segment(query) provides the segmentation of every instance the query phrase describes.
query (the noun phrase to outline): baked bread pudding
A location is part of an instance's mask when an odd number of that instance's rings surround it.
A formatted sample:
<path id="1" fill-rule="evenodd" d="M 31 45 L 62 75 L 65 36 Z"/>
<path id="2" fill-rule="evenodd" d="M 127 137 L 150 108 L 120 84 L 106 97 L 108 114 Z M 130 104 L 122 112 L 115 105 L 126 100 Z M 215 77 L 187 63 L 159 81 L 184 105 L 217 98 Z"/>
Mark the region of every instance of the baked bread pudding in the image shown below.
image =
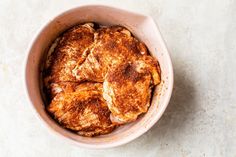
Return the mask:
<path id="1" fill-rule="evenodd" d="M 83 136 L 95 136 L 110 133 L 117 127 L 136 120 L 138 116 L 148 111 L 150 104 L 153 87 L 159 84 L 161 80 L 160 73 L 161 73 L 158 61 L 150 55 L 146 46 L 132 35 L 130 31 L 123 27 L 119 26 L 100 26 L 94 23 L 87 23 L 75 26 L 65 32 L 57 38 L 50 48 L 44 65 L 43 76 L 44 93 L 47 99 L 47 103 L 46 108 L 49 114 L 62 126 Z"/>

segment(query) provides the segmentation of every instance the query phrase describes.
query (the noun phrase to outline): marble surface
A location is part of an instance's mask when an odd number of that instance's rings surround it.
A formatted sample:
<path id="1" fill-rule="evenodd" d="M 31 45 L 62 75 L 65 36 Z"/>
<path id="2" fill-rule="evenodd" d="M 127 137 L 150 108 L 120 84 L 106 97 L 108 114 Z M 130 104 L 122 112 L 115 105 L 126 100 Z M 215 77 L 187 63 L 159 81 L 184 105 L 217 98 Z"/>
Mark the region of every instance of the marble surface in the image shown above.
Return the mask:
<path id="1" fill-rule="evenodd" d="M 171 1 L 161 0 L 143 0 L 135 1 L 130 0 L 122 1 L 118 0 L 114 1 L 106 0 L 99 1 L 89 0 L 84 1 L 78 0 L 53 0 L 49 1 L 33 0 L 25 1 L 9 0 L 0 0 L 0 96 L 1 100 L 0 119 L 0 157 L 29 157 L 33 156 L 37 157 L 46 156 L 69 157 L 81 156 L 118 157 L 122 156 L 149 157 L 165 156 L 170 157 L 236 157 L 236 95 L 236 52 L 236 0 L 175 0 Z M 36 117 L 23 92 L 23 61 L 27 55 L 26 48 L 38 29 L 54 16 L 64 10 L 81 5 L 94 3 L 111 5 L 138 12 L 151 15 L 158 24 L 171 53 L 175 75 L 175 85 L 171 101 L 164 115 L 156 125 L 144 135 L 130 143 L 116 148 L 101 150 L 90 150 L 66 143 L 56 136 L 52 135 Z"/>

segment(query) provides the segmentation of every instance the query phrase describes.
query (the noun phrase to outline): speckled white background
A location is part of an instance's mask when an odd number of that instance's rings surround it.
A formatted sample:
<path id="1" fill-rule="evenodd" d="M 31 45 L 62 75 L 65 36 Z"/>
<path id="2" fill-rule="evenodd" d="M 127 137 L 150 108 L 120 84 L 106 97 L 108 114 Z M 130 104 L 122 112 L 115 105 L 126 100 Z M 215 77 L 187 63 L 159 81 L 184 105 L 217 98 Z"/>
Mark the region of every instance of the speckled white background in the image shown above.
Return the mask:
<path id="1" fill-rule="evenodd" d="M 39 157 L 46 156 L 69 157 L 81 156 L 116 157 L 127 156 L 144 157 L 205 157 L 236 157 L 236 42 L 236 0 L 152 0 L 98 1 L 88 0 L 84 1 L 78 0 L 30 0 L 26 1 L 0 0 L 0 103 L 0 157 Z M 111 5 L 151 15 L 158 24 L 169 49 L 172 57 L 175 74 L 175 86 L 170 104 L 161 120 L 149 131 L 144 135 L 130 143 L 120 147 L 104 150 L 90 150 L 71 145 L 50 133 L 35 116 L 30 105 L 26 100 L 23 90 L 23 61 L 27 54 L 26 49 L 33 36 L 41 26 L 61 11 L 84 4 L 93 4 L 91 3 Z"/>

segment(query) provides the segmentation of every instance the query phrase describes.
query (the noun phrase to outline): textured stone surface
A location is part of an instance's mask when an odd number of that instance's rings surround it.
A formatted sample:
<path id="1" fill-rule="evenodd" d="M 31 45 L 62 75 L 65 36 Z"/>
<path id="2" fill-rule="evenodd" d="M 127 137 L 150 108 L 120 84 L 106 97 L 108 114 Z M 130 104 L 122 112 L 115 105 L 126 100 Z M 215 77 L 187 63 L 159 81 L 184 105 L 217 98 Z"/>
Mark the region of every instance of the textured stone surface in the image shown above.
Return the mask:
<path id="1" fill-rule="evenodd" d="M 0 157 L 19 156 L 17 157 L 46 156 L 71 157 L 76 156 L 100 156 L 109 157 L 132 156 L 141 157 L 145 156 L 150 157 L 154 156 L 195 157 L 205 156 L 210 157 L 236 157 L 236 95 L 236 60 L 236 0 L 175 0 L 171 1 L 161 0 L 146 0 L 134 1 L 130 0 L 122 1 L 97 1 L 89 0 L 85 1 L 73 0 L 44 1 L 36 0 L 15 1 L 11 0 L 0 0 L 0 96 L 1 100 L 0 119 Z M 105 4 L 120 7 L 129 10 L 151 15 L 159 25 L 161 31 L 171 53 L 175 74 L 175 85 L 171 101 L 164 115 L 161 119 L 152 129 L 142 136 L 130 143 L 120 147 L 104 150 L 90 150 L 71 145 L 50 133 L 35 116 L 30 105 L 26 100 L 23 90 L 23 61 L 27 54 L 26 49 L 33 36 L 42 25 L 60 12 L 67 9 L 84 4 L 92 4 L 90 3 Z"/>

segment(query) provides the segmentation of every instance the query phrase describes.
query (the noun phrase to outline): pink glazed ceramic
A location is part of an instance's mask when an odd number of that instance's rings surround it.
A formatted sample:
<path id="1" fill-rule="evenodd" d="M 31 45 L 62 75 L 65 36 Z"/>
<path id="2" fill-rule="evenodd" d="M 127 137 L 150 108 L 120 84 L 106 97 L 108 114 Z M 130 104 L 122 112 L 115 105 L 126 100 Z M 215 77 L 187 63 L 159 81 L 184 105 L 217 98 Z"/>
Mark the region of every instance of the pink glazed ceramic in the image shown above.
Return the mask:
<path id="1" fill-rule="evenodd" d="M 80 146 L 92 148 L 106 148 L 118 146 L 129 142 L 143 134 L 148 130 L 160 119 L 168 104 L 171 96 L 173 84 L 173 72 L 171 60 L 167 48 L 156 25 L 151 17 L 123 10 L 106 6 L 94 5 L 90 5 L 88 6 L 82 6 L 67 11 L 61 14 L 50 21 L 42 28 L 33 41 L 28 51 L 25 68 L 25 79 L 27 95 L 37 114 L 50 130 L 59 135 L 65 140 L 72 141 Z M 40 81 L 40 75 L 41 63 L 50 45 L 60 33 L 64 31 L 73 25 L 85 22 L 91 22 L 89 21 L 99 23 L 103 25 L 121 25 L 127 28 L 138 38 L 146 44 L 152 56 L 158 59 L 160 64 L 161 70 L 162 83 L 158 86 L 155 89 L 151 105 L 147 113 L 140 117 L 139 117 L 137 121 L 122 126 L 118 128 L 110 134 L 93 137 L 83 137 L 75 134 L 61 127 L 46 113 L 41 94 Z"/>

